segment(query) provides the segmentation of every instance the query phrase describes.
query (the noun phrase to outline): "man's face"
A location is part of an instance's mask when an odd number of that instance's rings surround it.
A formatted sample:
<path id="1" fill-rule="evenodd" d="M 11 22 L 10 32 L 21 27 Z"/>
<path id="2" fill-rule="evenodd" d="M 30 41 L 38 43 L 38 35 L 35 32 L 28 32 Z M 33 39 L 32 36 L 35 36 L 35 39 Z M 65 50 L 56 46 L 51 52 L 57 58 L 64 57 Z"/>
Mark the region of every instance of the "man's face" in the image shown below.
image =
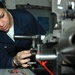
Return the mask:
<path id="1" fill-rule="evenodd" d="M 10 26 L 10 19 L 8 11 L 5 9 L 0 8 L 0 31 L 3 31 L 7 32 L 9 30 Z"/>

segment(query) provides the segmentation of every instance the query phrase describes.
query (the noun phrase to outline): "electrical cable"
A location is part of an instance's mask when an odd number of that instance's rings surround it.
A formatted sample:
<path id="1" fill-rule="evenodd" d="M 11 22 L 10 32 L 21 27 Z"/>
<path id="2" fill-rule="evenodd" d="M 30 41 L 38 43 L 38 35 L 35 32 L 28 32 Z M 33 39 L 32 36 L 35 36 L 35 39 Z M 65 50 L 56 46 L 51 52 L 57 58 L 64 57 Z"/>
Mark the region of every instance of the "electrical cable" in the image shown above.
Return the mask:
<path id="1" fill-rule="evenodd" d="M 40 65 L 42 65 L 50 75 L 54 75 L 52 71 L 48 69 L 46 65 L 47 61 L 38 61 Z"/>

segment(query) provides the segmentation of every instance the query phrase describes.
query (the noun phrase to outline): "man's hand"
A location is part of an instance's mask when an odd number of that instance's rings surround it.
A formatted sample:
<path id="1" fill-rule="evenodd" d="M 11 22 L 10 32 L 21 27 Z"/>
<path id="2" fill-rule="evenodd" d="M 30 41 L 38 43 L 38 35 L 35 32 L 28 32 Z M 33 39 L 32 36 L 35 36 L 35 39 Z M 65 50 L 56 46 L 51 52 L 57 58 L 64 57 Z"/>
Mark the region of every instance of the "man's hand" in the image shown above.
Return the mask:
<path id="1" fill-rule="evenodd" d="M 17 55 L 14 57 L 14 59 L 13 59 L 13 63 L 15 63 L 15 65 L 13 64 L 14 66 L 13 67 L 15 67 L 16 64 L 17 66 L 22 66 L 22 67 L 26 68 L 26 67 L 30 66 L 27 63 L 30 61 L 30 58 L 27 58 L 31 56 L 30 50 L 25 50 L 25 51 L 18 52 Z"/>

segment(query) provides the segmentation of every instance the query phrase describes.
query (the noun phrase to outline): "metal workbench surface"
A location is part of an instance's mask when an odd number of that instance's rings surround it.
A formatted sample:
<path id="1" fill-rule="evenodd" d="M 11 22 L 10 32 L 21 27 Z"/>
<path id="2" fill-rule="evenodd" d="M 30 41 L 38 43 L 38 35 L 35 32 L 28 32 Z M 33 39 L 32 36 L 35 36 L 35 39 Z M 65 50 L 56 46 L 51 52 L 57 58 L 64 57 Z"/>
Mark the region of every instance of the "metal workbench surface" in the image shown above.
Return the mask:
<path id="1" fill-rule="evenodd" d="M 12 69 L 0 69 L 0 75 L 36 75 L 29 69 L 14 69 L 18 71 L 17 73 L 14 73 L 10 72 L 15 70 Z"/>

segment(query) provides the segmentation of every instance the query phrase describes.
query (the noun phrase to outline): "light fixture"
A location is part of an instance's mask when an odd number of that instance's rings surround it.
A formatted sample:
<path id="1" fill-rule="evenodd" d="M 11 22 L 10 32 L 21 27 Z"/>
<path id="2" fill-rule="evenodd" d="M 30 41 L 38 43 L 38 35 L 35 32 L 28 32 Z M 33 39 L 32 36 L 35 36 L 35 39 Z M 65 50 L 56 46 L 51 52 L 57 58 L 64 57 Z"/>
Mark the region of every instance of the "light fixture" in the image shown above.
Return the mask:
<path id="1" fill-rule="evenodd" d="M 57 0 L 57 5 L 60 5 L 61 1 L 62 0 Z"/>
<path id="2" fill-rule="evenodd" d="M 74 9 L 74 2 L 71 2 L 72 6 L 72 9 Z"/>
<path id="3" fill-rule="evenodd" d="M 64 8 L 61 6 L 57 6 L 58 9 L 62 10 Z"/>

